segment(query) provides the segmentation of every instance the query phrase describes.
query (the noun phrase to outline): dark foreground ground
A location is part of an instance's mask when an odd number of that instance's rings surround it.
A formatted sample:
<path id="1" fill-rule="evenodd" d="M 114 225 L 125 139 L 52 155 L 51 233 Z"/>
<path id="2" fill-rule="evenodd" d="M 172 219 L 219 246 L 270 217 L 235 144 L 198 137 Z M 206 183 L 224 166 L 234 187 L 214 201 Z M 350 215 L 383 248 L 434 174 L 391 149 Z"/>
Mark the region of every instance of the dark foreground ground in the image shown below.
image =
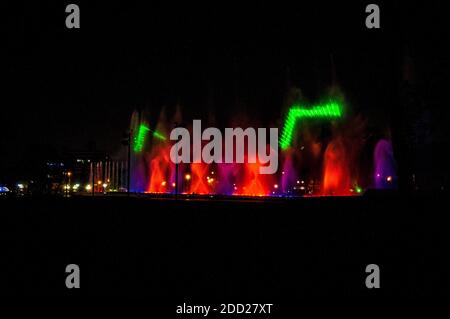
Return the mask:
<path id="1" fill-rule="evenodd" d="M 315 296 L 319 295 L 340 296 L 366 295 L 413 296 L 448 294 L 449 247 L 448 242 L 448 199 L 446 194 L 403 196 L 396 194 L 374 194 L 357 198 L 308 198 L 279 201 L 180 201 L 122 197 L 74 198 L 13 198 L 0 200 L 1 294 L 16 295 L 108 295 L 153 296 L 177 303 L 208 300 L 269 303 L 287 297 Z M 373 262 L 381 269 L 381 289 L 370 290 L 365 287 L 365 266 Z M 65 266 L 72 263 L 79 264 L 81 272 L 81 288 L 69 290 L 65 285 Z"/>

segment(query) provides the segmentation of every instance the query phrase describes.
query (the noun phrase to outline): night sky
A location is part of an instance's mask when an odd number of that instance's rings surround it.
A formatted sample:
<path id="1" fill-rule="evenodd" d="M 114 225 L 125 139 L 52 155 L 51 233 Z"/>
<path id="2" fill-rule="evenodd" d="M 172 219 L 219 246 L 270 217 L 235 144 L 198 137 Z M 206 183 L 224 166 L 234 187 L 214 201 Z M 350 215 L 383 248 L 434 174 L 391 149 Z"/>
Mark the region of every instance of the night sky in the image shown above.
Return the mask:
<path id="1" fill-rule="evenodd" d="M 300 88 L 307 99 L 313 102 L 323 96 L 331 82 L 331 55 L 335 65 L 337 80 L 351 106 L 352 112 L 363 114 L 373 126 L 388 126 L 396 102 L 403 72 L 402 67 L 406 54 L 412 58 L 417 81 L 432 113 L 433 138 L 447 145 L 448 105 L 448 1 L 424 1 L 420 3 L 405 1 L 376 2 L 381 8 L 381 30 L 365 29 L 365 6 L 372 1 L 312 1 L 249 3 L 211 2 L 207 5 L 194 3 L 136 4 L 108 1 L 94 4 L 90 1 L 76 1 L 81 10 L 81 29 L 65 29 L 65 6 L 71 2 L 57 4 L 3 5 L 2 51 L 7 55 L 1 59 L 2 94 L 1 101 L 0 180 L 20 169 L 21 162 L 64 150 L 82 150 L 94 142 L 99 150 L 114 154 L 121 150 L 120 140 L 130 121 L 131 112 L 136 108 L 147 109 L 156 117 L 163 105 L 171 108 L 181 104 L 187 122 L 197 117 L 204 120 L 207 112 L 212 112 L 225 123 L 241 112 L 253 118 L 256 114 L 263 123 L 272 123 L 282 116 L 281 109 L 288 76 L 292 84 Z"/>

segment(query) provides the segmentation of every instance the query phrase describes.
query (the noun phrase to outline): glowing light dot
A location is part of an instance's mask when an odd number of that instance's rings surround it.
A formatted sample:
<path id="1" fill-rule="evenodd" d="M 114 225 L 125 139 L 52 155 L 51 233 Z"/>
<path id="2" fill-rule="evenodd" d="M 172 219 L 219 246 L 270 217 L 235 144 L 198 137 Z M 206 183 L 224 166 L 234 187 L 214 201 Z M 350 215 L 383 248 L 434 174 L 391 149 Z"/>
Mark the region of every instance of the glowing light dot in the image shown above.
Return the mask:
<path id="1" fill-rule="evenodd" d="M 188 182 L 191 178 L 191 175 L 190 174 L 186 174 L 185 177 L 185 178 Z"/>
<path id="2" fill-rule="evenodd" d="M 386 179 L 386 181 L 390 183 L 391 181 L 392 183 L 392 176 L 388 176 Z"/>
<path id="3" fill-rule="evenodd" d="M 172 187 L 175 187 L 176 185 L 176 183 L 174 181 L 172 184 Z"/>
<path id="4" fill-rule="evenodd" d="M 274 187 L 276 189 L 278 189 L 278 184 L 275 184 Z"/>
<path id="5" fill-rule="evenodd" d="M 161 184 L 161 186 L 166 186 L 166 181 L 163 181 Z"/>

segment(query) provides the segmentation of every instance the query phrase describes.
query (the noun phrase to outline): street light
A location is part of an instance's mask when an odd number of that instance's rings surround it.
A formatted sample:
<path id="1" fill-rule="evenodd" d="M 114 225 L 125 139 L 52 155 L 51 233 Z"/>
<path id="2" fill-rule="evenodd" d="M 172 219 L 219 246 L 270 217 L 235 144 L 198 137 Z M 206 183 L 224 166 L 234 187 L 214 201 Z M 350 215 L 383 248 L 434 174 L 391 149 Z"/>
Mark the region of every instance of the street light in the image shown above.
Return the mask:
<path id="1" fill-rule="evenodd" d="M 72 173 L 70 172 L 67 173 L 68 179 L 68 185 L 69 187 L 67 188 L 68 196 L 70 193 L 71 177 Z"/>
<path id="2" fill-rule="evenodd" d="M 179 168 L 178 157 L 179 153 L 178 144 L 177 142 L 176 157 L 175 169 L 176 168 L 175 174 L 175 178 L 176 182 L 174 186 L 175 188 L 175 199 L 178 199 L 178 174 Z M 181 128 L 185 126 L 184 124 L 180 124 L 176 122 L 174 124 L 174 128 L 176 129 Z M 178 129 L 177 132 L 178 134 Z"/>
<path id="3" fill-rule="evenodd" d="M 123 133 L 123 137 L 122 144 L 126 146 L 127 146 L 127 193 L 129 196 L 131 189 L 131 149 L 133 130 L 129 130 L 127 133 Z"/>

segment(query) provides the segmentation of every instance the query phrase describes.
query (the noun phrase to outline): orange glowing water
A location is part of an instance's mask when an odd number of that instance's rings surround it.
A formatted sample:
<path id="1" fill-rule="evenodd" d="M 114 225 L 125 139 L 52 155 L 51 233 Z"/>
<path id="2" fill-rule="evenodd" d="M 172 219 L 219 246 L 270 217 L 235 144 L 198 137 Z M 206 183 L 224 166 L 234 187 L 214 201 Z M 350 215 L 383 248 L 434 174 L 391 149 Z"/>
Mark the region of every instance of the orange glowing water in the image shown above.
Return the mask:
<path id="1" fill-rule="evenodd" d="M 207 194 L 211 192 L 208 183 L 209 179 L 207 177 L 209 165 L 204 163 L 192 163 L 190 167 L 191 169 L 191 179 L 188 193 L 203 194 Z M 214 180 L 209 183 L 213 184 Z"/>
<path id="2" fill-rule="evenodd" d="M 349 162 L 344 145 L 341 139 L 336 139 L 327 146 L 324 156 L 324 171 L 323 178 L 322 195 L 330 196 L 351 195 L 350 189 L 351 185 L 350 169 Z"/>
<path id="3" fill-rule="evenodd" d="M 243 177 L 238 181 L 238 185 L 233 193 L 235 195 L 261 196 L 265 196 L 270 194 L 271 186 L 270 187 L 271 175 L 266 175 L 260 174 L 261 163 L 258 160 L 257 163 L 252 163 L 234 164 L 238 165 L 240 172 L 239 176 Z"/>
<path id="4" fill-rule="evenodd" d="M 172 182 L 170 179 L 172 167 L 173 165 L 170 160 L 168 148 L 160 147 L 158 151 L 154 153 L 155 155 L 151 157 L 150 166 L 150 171 L 151 173 L 149 182 L 147 192 L 158 193 L 169 192 Z"/>

